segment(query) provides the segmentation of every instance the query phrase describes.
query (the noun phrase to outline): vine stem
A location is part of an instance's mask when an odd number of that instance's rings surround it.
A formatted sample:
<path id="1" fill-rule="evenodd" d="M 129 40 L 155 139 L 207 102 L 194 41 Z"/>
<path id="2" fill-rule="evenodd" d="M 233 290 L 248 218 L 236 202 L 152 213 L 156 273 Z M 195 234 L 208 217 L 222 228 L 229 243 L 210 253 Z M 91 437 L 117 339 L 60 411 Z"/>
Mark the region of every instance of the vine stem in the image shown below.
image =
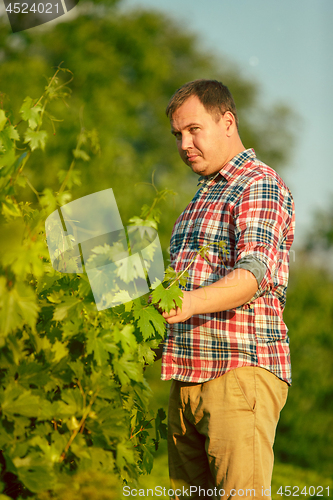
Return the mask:
<path id="1" fill-rule="evenodd" d="M 24 168 L 27 162 L 30 157 L 31 153 L 31 150 L 29 150 L 26 155 L 22 162 L 22 163 L 17 172 L 15 177 L 12 182 L 12 184 L 13 186 L 16 182 L 19 176 L 21 175 Z"/>
<path id="2" fill-rule="evenodd" d="M 95 393 L 91 399 L 91 400 L 82 417 L 78 427 L 74 430 L 61 455 L 59 461 L 60 463 L 64 460 L 69 449 L 72 443 L 77 435 L 84 426 L 86 420 L 97 397 L 98 393 Z"/>
<path id="3" fill-rule="evenodd" d="M 75 159 L 73 159 L 69 168 L 69 170 L 68 170 L 64 180 L 59 190 L 58 195 L 62 194 L 62 193 L 64 190 L 68 181 L 70 174 L 74 167 L 76 162 Z"/>
<path id="4" fill-rule="evenodd" d="M 131 430 L 131 434 L 130 439 L 132 439 L 137 435 L 143 431 L 154 419 L 153 417 L 152 419 L 151 419 L 147 422 L 145 426 L 141 426 L 139 430 L 134 434 L 133 435 Z"/>
<path id="5" fill-rule="evenodd" d="M 166 287 L 167 290 L 171 288 L 176 282 L 180 280 L 180 279 L 185 273 L 192 265 L 200 253 L 201 252 L 197 252 L 197 253 L 194 258 L 193 258 L 185 269 L 175 278 L 171 284 Z"/>
<path id="6" fill-rule="evenodd" d="M 34 105 L 35 108 L 42 100 L 45 96 L 48 90 L 51 86 L 57 75 L 63 69 L 59 67 L 61 66 L 62 62 L 58 66 L 58 68 L 52 77 L 43 93 Z M 24 168 L 31 154 L 31 150 L 29 150 L 20 167 L 17 172 L 15 177 L 12 182 L 13 186 L 16 182 L 17 178 L 21 175 Z M 48 101 L 47 97 L 44 102 L 44 103 L 39 121 L 37 128 L 39 131 L 43 121 L 43 118 Z M 57 90 L 69 84 L 73 80 L 73 76 L 69 81 L 59 86 Z M 16 127 L 23 121 L 21 120 L 14 126 Z M 34 193 L 36 193 L 33 188 Z M 39 200 L 38 194 L 37 197 Z"/>
<path id="7" fill-rule="evenodd" d="M 69 179 L 71 173 L 76 163 L 76 158 L 74 157 L 68 170 L 59 190 L 58 195 L 58 196 L 61 195 L 65 188 Z M 77 140 L 76 149 L 79 149 L 84 140 L 83 136 L 84 134 L 84 130 L 82 120 L 81 118 L 81 127 Z"/>
<path id="8" fill-rule="evenodd" d="M 38 200 L 39 203 L 40 201 L 40 199 L 38 191 L 37 191 L 29 180 L 27 176 L 24 174 L 22 174 L 31 190 L 33 191 L 36 196 Z"/>
<path id="9" fill-rule="evenodd" d="M 203 258 L 205 258 L 202 252 L 207 252 L 209 248 L 213 245 L 219 245 L 219 243 L 215 242 L 213 242 L 209 244 L 200 248 L 190 262 L 186 268 L 173 280 L 171 284 L 166 287 L 167 290 L 171 288 L 175 283 L 181 279 L 181 278 L 189 268 L 190 268 L 200 254 Z M 221 259 L 223 267 L 226 269 L 226 267 L 222 259 Z"/>

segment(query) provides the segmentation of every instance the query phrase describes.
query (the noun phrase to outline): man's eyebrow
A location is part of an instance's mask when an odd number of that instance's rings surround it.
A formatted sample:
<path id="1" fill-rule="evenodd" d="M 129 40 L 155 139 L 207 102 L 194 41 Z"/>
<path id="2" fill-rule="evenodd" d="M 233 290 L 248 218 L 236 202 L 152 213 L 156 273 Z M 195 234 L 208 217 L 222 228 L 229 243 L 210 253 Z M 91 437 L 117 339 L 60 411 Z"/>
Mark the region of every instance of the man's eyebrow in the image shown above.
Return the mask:
<path id="1" fill-rule="evenodd" d="M 194 126 L 200 126 L 200 124 L 195 122 L 193 122 L 189 124 L 184 127 L 184 130 L 190 128 Z M 172 128 L 171 129 L 171 133 L 174 135 L 179 132 L 180 132 L 180 130 Z"/>

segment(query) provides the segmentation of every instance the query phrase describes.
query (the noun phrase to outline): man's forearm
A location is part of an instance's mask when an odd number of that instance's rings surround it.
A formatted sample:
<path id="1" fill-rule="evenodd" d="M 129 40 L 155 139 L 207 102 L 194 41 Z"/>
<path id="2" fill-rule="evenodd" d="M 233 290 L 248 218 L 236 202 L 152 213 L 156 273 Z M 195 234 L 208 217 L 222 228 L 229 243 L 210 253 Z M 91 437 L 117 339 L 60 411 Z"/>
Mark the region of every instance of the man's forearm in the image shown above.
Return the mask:
<path id="1" fill-rule="evenodd" d="M 184 293 L 182 307 L 171 310 L 169 313 L 162 313 L 169 324 L 185 321 L 195 314 L 202 314 L 218 312 L 235 308 L 240 306 L 249 301 L 255 294 L 258 288 L 257 280 L 251 272 L 244 269 L 235 269 L 226 276 L 213 284 Z"/>
<path id="2" fill-rule="evenodd" d="M 214 283 L 205 287 L 194 290 L 190 292 L 194 301 L 196 314 L 212 313 L 235 308 L 240 306 L 250 300 L 254 295 L 258 289 L 258 285 L 256 279 L 252 273 L 243 269 L 235 269 L 225 277 Z"/>

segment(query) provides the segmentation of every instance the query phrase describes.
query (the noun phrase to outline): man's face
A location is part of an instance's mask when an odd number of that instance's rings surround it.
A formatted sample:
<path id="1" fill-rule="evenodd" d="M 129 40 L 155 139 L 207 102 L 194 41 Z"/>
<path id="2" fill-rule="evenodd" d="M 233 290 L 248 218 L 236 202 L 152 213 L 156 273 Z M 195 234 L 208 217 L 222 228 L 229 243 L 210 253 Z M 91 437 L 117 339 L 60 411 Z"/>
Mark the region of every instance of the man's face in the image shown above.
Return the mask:
<path id="1" fill-rule="evenodd" d="M 197 174 L 207 176 L 217 172 L 234 156 L 231 152 L 230 128 L 235 125 L 231 123 L 233 116 L 231 113 L 227 112 L 217 121 L 204 107 L 196 96 L 192 96 L 183 103 L 174 113 L 171 119 L 171 128 L 172 134 L 176 137 L 177 147 L 182 160 Z"/>

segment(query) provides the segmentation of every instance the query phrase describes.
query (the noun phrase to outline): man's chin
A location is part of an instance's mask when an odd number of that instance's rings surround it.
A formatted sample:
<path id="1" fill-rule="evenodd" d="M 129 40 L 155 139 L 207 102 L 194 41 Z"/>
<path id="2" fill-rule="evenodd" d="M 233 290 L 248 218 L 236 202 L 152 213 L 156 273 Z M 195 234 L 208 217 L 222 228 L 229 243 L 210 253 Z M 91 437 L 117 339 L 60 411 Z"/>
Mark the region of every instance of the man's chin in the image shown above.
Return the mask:
<path id="1" fill-rule="evenodd" d="M 199 163 L 197 162 L 187 162 L 187 164 L 192 170 L 192 171 L 198 175 L 205 175 L 205 173 L 206 169 L 204 165 L 197 164 Z"/>
<path id="2" fill-rule="evenodd" d="M 183 158 L 184 163 L 189 167 L 190 167 L 192 171 L 198 175 L 205 175 L 204 173 L 206 169 L 206 167 L 202 164 L 201 159 L 199 156 L 198 158 L 190 162 L 188 158 Z"/>

